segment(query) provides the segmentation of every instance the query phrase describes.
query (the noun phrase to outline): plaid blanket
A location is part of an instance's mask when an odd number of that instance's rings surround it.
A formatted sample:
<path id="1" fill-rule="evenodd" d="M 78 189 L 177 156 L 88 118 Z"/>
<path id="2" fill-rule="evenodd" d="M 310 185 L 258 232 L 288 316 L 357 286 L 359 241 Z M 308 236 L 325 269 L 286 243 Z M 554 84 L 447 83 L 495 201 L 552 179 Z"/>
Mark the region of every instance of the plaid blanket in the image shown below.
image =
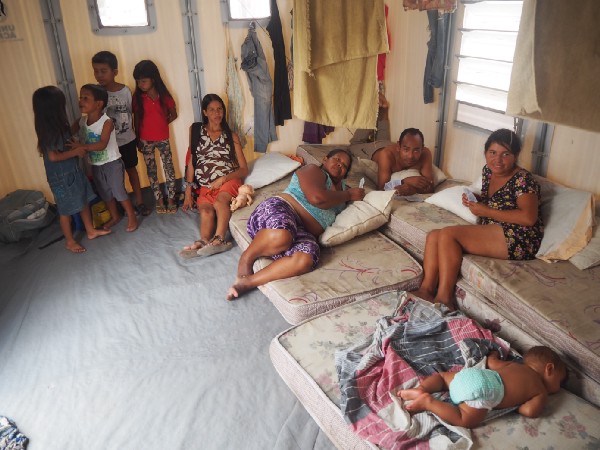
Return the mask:
<path id="1" fill-rule="evenodd" d="M 408 299 L 404 292 L 404 300 L 392 317 L 383 317 L 377 321 L 375 333 L 365 340 L 348 349 L 336 352 L 335 359 L 341 393 L 340 409 L 352 430 L 362 438 L 383 448 L 395 449 L 416 448 L 469 448 L 472 444 L 469 430 L 444 423 L 432 413 L 424 412 L 410 416 L 402 405 L 402 400 L 395 395 L 399 389 L 416 387 L 421 379 L 436 372 L 457 371 L 464 367 L 485 366 L 485 357 L 491 350 L 497 350 L 502 356 L 508 353 L 510 345 L 458 311 L 452 313 L 445 307 L 416 299 Z M 491 410 L 486 420 L 506 413 L 510 410 Z M 439 399 L 448 399 L 448 393 L 434 394 Z"/>

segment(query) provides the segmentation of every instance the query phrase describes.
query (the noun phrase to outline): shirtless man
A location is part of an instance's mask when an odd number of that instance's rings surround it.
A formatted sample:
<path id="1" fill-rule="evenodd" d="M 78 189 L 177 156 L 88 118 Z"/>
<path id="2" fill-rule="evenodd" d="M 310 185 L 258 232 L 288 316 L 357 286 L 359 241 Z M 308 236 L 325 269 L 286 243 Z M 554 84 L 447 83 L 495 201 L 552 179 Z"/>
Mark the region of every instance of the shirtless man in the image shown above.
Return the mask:
<path id="1" fill-rule="evenodd" d="M 457 373 L 449 372 L 436 373 L 424 379 L 418 388 L 400 390 L 397 395 L 407 402 L 404 407 L 411 413 L 430 411 L 451 425 L 473 428 L 482 422 L 490 409 L 500 409 L 519 406 L 518 411 L 521 415 L 532 418 L 539 416 L 547 402 L 548 395 L 558 392 L 567 374 L 565 366 L 557 354 L 548 347 L 539 346 L 533 347 L 524 354 L 523 363 L 499 360 L 497 351 L 491 352 L 487 358 L 487 369 L 466 368 Z M 434 399 L 431 393 L 449 389 L 452 403 Z"/>
<path id="2" fill-rule="evenodd" d="M 401 133 L 399 141 L 379 149 L 372 154 L 371 159 L 378 163 L 378 171 L 377 190 L 383 190 L 385 185 L 391 178 L 392 173 L 408 169 L 415 169 L 420 172 L 420 176 L 414 176 L 403 179 L 401 184 L 395 188 L 397 194 L 404 196 L 420 193 L 432 193 L 434 188 L 433 177 L 432 152 L 424 145 L 423 133 L 419 130 L 414 128 L 407 128 Z"/>

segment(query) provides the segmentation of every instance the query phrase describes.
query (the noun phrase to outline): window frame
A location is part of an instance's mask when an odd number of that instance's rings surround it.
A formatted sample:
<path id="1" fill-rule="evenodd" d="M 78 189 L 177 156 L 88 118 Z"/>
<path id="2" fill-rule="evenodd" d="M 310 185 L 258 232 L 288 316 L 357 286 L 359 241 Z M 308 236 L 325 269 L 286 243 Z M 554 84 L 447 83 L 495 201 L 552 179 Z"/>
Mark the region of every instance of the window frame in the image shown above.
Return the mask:
<path id="1" fill-rule="evenodd" d="M 148 22 L 148 25 L 142 26 L 103 26 L 101 20 L 98 5 L 98 0 L 88 0 L 88 11 L 92 28 L 92 32 L 97 35 L 110 35 L 143 34 L 150 33 L 156 30 L 157 24 L 157 19 L 155 7 L 153 1 L 149 0 L 144 0 Z"/>
<path id="2" fill-rule="evenodd" d="M 470 102 L 460 98 L 460 86 L 468 87 L 471 86 L 476 89 L 481 89 L 508 93 L 508 87 L 507 90 L 479 85 L 473 82 L 463 81 L 459 81 L 459 77 L 461 60 L 475 59 L 480 60 L 488 60 L 501 63 L 507 63 L 506 59 L 501 57 L 495 58 L 480 57 L 475 57 L 463 51 L 463 39 L 466 33 L 473 31 L 481 31 L 477 28 L 465 27 L 465 17 L 467 13 L 466 9 L 478 3 L 485 3 L 487 0 L 477 2 L 466 0 L 461 0 L 461 4 L 463 8 L 462 25 L 455 30 L 460 36 L 460 44 L 458 47 L 458 54 L 454 55 L 456 62 L 456 70 L 453 82 L 455 86 L 454 95 L 454 124 L 459 127 L 472 129 L 488 133 L 497 129 L 507 127 L 512 129 L 517 132 L 522 129 L 524 123 L 523 119 L 506 114 L 506 112 L 496 108 L 475 102 Z M 482 111 L 482 116 L 486 116 L 491 117 L 495 115 L 498 118 L 496 123 L 490 118 L 487 120 L 488 124 L 483 123 L 486 121 L 465 121 L 464 111 L 468 111 L 473 108 L 478 109 Z M 505 30 L 498 29 L 496 30 L 485 30 L 493 33 L 497 33 L 502 34 Z M 513 0 L 510 2 L 517 2 L 522 0 Z M 506 126 L 512 121 L 512 126 Z M 510 63 L 512 66 L 512 58 Z M 462 116 L 460 120 L 458 116 Z"/>
<path id="3" fill-rule="evenodd" d="M 254 17 L 233 17 L 231 10 L 231 0 L 225 0 L 226 6 L 226 10 L 228 21 L 245 24 L 245 23 L 249 23 L 253 21 L 261 20 L 270 19 L 272 14 L 270 0 L 260 0 L 266 2 L 268 7 L 269 12 L 268 15 L 259 17 L 258 16 Z M 253 0 L 255 2 L 257 1 Z"/>

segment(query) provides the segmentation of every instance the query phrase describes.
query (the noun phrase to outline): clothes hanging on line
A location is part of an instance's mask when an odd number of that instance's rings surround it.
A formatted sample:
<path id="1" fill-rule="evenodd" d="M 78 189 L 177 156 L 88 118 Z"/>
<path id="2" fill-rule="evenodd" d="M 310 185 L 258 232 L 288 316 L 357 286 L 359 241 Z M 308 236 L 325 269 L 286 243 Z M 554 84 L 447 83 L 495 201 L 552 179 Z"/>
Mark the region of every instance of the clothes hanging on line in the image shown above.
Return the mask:
<path id="1" fill-rule="evenodd" d="M 291 110 L 290 91 L 288 81 L 288 73 L 286 61 L 285 46 L 282 31 L 282 26 L 276 0 L 271 0 L 271 18 L 267 27 L 267 31 L 271 39 L 274 53 L 274 81 L 273 104 L 274 117 L 276 125 L 284 125 L 284 120 L 292 118 Z"/>
<path id="2" fill-rule="evenodd" d="M 305 122 L 304 126 L 304 130 L 302 139 L 305 143 L 314 144 L 321 144 L 326 135 L 334 131 L 335 127 L 319 124 L 311 122 Z"/>
<path id="3" fill-rule="evenodd" d="M 248 34 L 241 48 L 241 56 L 242 60 L 241 67 L 247 74 L 250 91 L 254 99 L 254 152 L 266 152 L 268 144 L 273 141 L 277 140 L 276 130 L 274 120 L 271 102 L 273 84 L 269 72 L 264 52 L 256 34 L 255 29 L 252 25 L 249 29 Z"/>

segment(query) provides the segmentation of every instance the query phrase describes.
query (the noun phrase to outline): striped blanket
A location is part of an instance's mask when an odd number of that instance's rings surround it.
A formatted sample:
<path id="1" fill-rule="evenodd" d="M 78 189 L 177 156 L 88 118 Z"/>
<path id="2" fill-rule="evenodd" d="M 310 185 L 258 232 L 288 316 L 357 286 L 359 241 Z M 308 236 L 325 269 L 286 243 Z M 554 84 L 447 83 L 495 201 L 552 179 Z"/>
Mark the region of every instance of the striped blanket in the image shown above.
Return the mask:
<path id="1" fill-rule="evenodd" d="M 410 416 L 402 405 L 402 400 L 395 395 L 399 389 L 416 387 L 421 379 L 435 372 L 448 371 L 457 371 L 464 367 L 485 366 L 485 356 L 492 350 L 498 350 L 502 356 L 508 353 L 509 345 L 460 312 L 450 312 L 444 307 L 419 300 L 405 298 L 393 316 L 380 318 L 377 322 L 375 333 L 365 340 L 348 349 L 336 352 L 336 365 L 341 392 L 340 408 L 350 428 L 362 438 L 382 448 L 395 449 L 416 448 L 469 448 L 472 444 L 470 430 L 445 424 L 432 413 L 424 412 Z M 491 410 L 486 420 L 508 412 Z M 438 393 L 436 398 L 447 399 L 448 393 Z"/>

